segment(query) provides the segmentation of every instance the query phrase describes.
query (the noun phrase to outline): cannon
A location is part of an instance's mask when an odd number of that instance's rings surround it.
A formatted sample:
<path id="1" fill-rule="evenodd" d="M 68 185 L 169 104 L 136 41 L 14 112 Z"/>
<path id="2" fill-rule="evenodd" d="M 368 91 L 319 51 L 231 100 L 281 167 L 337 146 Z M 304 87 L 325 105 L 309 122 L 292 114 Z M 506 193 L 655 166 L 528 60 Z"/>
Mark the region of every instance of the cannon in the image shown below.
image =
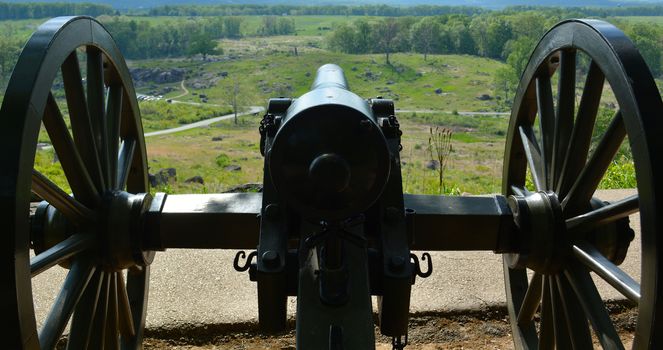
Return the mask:
<path id="1" fill-rule="evenodd" d="M 501 194 L 481 196 L 438 196 L 403 194 L 399 159 L 401 133 L 393 101 L 378 98 L 365 100 L 352 93 L 339 66 L 322 65 L 310 92 L 296 99 L 271 99 L 260 127 L 264 169 L 263 193 L 184 195 L 149 194 L 145 145 L 135 92 L 125 62 L 107 30 L 90 17 L 60 17 L 44 23 L 28 41 L 12 73 L 0 111 L 0 225 L 3 229 L 1 315 L 6 349 L 53 349 L 68 325 L 67 349 L 140 348 L 143 338 L 151 263 L 159 250 L 182 248 L 256 250 L 238 252 L 233 265 L 257 283 L 260 327 L 269 332 L 286 328 L 285 298 L 297 295 L 297 346 L 303 349 L 361 349 L 374 347 L 371 295 L 378 296 L 380 332 L 393 338 L 393 347 L 401 350 L 407 342 L 410 291 L 416 278 L 430 275 L 430 254 L 420 260 L 410 251 L 483 250 L 502 254 L 508 310 L 515 348 L 593 348 L 593 335 L 601 348 L 617 349 L 632 341 L 634 349 L 663 347 L 663 293 L 661 286 L 662 221 L 663 175 L 663 103 L 647 66 L 631 42 L 616 27 L 598 20 L 568 20 L 555 25 L 538 43 L 523 74 L 516 95 L 507 132 Z M 625 138 L 635 166 L 637 194 L 610 203 L 597 198 L 595 191 Z M 621 339 L 596 287 L 595 279 L 603 280 L 638 308 L 634 339 Z M 69 270 L 51 309 L 38 331 L 30 280 L 50 268 Z M 47 132 L 67 178 L 71 194 L 33 167 L 41 124 Z M 604 135 L 593 135 L 600 101 L 608 89 L 618 104 Z M 618 266 L 629 255 L 641 259 L 640 272 L 632 276 Z M 629 217 L 636 213 L 642 228 L 635 241 Z M 54 81 L 62 82 L 64 96 L 55 96 Z M 34 212 L 29 209 L 33 197 L 41 200 Z M 584 81 L 578 82 L 578 72 L 586 72 Z"/>

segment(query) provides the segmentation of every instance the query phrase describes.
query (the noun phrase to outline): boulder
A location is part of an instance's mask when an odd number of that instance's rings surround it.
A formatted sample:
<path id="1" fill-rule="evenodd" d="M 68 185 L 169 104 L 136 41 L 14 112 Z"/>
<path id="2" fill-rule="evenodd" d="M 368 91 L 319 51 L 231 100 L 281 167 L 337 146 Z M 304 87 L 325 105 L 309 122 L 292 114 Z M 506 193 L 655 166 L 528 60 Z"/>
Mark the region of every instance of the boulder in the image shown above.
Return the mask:
<path id="1" fill-rule="evenodd" d="M 486 101 L 491 100 L 494 98 L 487 94 L 483 94 L 481 95 L 476 97 L 476 99 L 483 101 Z"/>
<path id="2" fill-rule="evenodd" d="M 223 140 L 223 136 L 213 136 L 211 140 L 215 142 L 221 141 Z"/>
<path id="3" fill-rule="evenodd" d="M 224 167 L 224 170 L 229 171 L 241 171 L 241 166 L 237 165 L 229 165 Z"/>
<path id="4" fill-rule="evenodd" d="M 440 94 L 442 94 L 443 90 L 441 88 L 437 88 L 436 90 L 435 88 L 435 93 L 439 95 Z"/>
<path id="5" fill-rule="evenodd" d="M 155 187 L 168 184 L 172 182 L 176 182 L 177 178 L 176 169 L 174 168 L 164 168 L 159 170 L 156 174 L 148 174 L 148 180 L 151 186 Z"/>
<path id="6" fill-rule="evenodd" d="M 241 185 L 235 186 L 223 192 L 226 193 L 236 193 L 255 192 L 262 192 L 263 188 L 263 184 L 259 183 L 249 183 Z"/>
<path id="7" fill-rule="evenodd" d="M 440 164 L 438 160 L 429 160 L 425 165 L 426 168 L 432 170 L 438 170 L 440 166 Z"/>
<path id="8" fill-rule="evenodd" d="M 185 180 L 184 182 L 187 183 L 197 183 L 203 185 L 204 185 L 204 180 L 202 177 L 202 176 L 197 175 L 195 176 L 194 176 Z"/>

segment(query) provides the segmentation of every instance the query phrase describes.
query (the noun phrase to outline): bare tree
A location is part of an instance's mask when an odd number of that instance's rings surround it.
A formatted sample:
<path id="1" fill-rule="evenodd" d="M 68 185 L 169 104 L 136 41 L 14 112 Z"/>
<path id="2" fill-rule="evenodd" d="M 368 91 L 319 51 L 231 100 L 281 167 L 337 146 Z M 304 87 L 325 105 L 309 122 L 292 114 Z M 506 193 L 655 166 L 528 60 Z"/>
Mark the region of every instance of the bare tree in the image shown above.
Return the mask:
<path id="1" fill-rule="evenodd" d="M 438 162 L 437 172 L 438 170 L 438 189 L 440 194 L 442 194 L 444 189 L 444 173 L 451 153 L 453 149 L 452 144 L 452 130 L 447 128 L 441 128 L 437 126 L 434 128 L 430 127 L 429 131 L 428 150 L 432 159 Z"/>

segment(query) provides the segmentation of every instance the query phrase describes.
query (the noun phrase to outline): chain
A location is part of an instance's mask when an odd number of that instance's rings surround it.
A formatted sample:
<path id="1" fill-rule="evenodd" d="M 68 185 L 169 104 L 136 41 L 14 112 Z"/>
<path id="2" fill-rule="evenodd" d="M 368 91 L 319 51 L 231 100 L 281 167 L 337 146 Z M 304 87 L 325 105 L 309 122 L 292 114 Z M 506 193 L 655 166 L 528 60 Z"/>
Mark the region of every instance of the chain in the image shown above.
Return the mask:
<path id="1" fill-rule="evenodd" d="M 337 224 L 333 225 L 324 220 L 319 222 L 321 228 L 320 232 L 316 232 L 307 238 L 304 243 L 309 249 L 320 244 L 325 239 L 330 235 L 334 235 L 355 245 L 361 247 L 366 246 L 366 239 L 363 237 L 347 230 L 362 223 L 365 221 L 365 217 L 362 213 L 356 216 L 349 218 Z"/>
<path id="2" fill-rule="evenodd" d="M 261 155 L 265 156 L 264 152 L 264 148 L 267 135 L 267 131 L 274 126 L 275 119 L 274 115 L 270 113 L 266 113 L 260 122 L 259 130 L 260 136 L 260 149 Z"/>

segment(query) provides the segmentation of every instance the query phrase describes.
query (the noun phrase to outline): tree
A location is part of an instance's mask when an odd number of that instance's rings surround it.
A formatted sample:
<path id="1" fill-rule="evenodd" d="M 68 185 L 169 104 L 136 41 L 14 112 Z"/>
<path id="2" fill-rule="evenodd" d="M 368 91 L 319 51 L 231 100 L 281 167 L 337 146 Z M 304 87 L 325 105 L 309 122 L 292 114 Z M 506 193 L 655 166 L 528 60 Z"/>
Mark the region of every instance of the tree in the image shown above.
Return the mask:
<path id="1" fill-rule="evenodd" d="M 496 70 L 494 77 L 494 84 L 495 90 L 494 94 L 497 96 L 502 96 L 504 101 L 508 105 L 514 97 L 510 94 L 517 89 L 518 79 L 518 75 L 512 67 L 507 65 Z"/>
<path id="2" fill-rule="evenodd" d="M 391 65 L 389 57 L 394 50 L 394 48 L 399 31 L 399 23 L 393 18 L 386 18 L 377 23 L 373 32 L 374 34 L 374 40 L 378 51 L 385 54 L 385 61 L 387 65 Z"/>
<path id="3" fill-rule="evenodd" d="M 357 36 L 354 28 L 350 25 L 346 24 L 342 24 L 333 31 L 328 37 L 327 42 L 330 49 L 346 53 L 360 53 L 357 49 L 357 42 L 356 38 Z"/>
<path id="4" fill-rule="evenodd" d="M 505 45 L 513 36 L 510 24 L 504 20 L 499 18 L 491 20 L 487 27 L 486 34 L 485 52 L 486 56 L 493 58 L 500 59 L 507 58 L 503 54 Z"/>
<path id="5" fill-rule="evenodd" d="M 507 62 L 514 70 L 517 76 L 522 75 L 536 44 L 536 40 L 530 37 L 520 37 L 517 39 L 509 41 L 505 47 L 505 52 L 504 54 L 507 58 Z"/>
<path id="6" fill-rule="evenodd" d="M 439 23 L 434 19 L 430 17 L 425 17 L 412 26 L 410 32 L 410 38 L 414 51 L 424 54 L 424 60 L 427 60 L 427 55 L 432 52 L 436 51 L 436 47 L 440 42 L 440 37 L 441 28 Z"/>
<path id="7" fill-rule="evenodd" d="M 233 38 L 233 39 L 241 37 L 241 26 L 242 18 L 233 16 L 225 16 L 224 19 L 224 35 L 228 38 Z"/>
<path id="8" fill-rule="evenodd" d="M 628 30 L 627 33 L 644 59 L 653 75 L 657 76 L 661 74 L 662 70 L 662 66 L 661 49 L 662 51 L 661 43 L 663 40 L 663 31 L 660 27 L 647 24 L 638 23 Z"/>
<path id="9" fill-rule="evenodd" d="M 201 54 L 204 61 L 208 55 L 213 54 L 218 54 L 222 52 L 217 49 L 217 42 L 211 38 L 208 34 L 204 33 L 197 33 L 193 35 L 188 51 L 189 55 Z"/>

